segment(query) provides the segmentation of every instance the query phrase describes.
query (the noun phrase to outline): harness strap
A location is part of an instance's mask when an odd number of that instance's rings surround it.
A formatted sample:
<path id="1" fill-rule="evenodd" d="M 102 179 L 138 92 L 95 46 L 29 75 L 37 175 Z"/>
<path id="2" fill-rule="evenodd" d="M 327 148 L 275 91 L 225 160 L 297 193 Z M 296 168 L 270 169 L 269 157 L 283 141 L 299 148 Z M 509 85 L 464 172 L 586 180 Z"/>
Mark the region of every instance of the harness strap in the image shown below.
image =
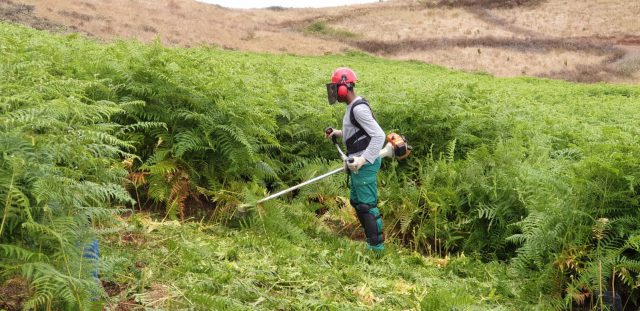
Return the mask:
<path id="1" fill-rule="evenodd" d="M 347 149 L 347 154 L 353 154 L 365 150 L 368 146 L 370 142 L 371 138 L 369 134 L 364 130 L 355 117 L 354 112 L 354 108 L 359 105 L 364 104 L 371 109 L 368 103 L 365 99 L 360 99 L 352 104 L 351 106 L 349 115 L 351 124 L 355 126 L 359 130 L 345 141 Z"/>

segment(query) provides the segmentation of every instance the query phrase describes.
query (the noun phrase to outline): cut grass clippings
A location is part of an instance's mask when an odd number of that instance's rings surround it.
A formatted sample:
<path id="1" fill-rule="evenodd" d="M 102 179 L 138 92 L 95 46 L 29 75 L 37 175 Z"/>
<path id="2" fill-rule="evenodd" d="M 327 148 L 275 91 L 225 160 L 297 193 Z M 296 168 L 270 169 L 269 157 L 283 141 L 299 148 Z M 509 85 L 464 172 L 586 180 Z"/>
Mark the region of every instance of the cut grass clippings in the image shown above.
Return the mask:
<path id="1" fill-rule="evenodd" d="M 108 268 L 115 272 L 107 278 L 127 289 L 127 294 L 110 297 L 106 306 L 116 306 L 133 298 L 142 306 L 165 309 L 270 310 L 385 310 L 398 309 L 449 310 L 454 306 L 467 310 L 516 310 L 513 300 L 515 281 L 507 279 L 506 266 L 498 263 L 483 264 L 463 255 L 447 260 L 426 257 L 389 244 L 384 255 L 380 257 L 368 251 L 362 242 L 348 240 L 335 235 L 323 226 L 301 239 L 279 238 L 264 230 L 258 225 L 247 228 L 235 229 L 198 223 L 159 222 L 146 215 L 139 214 L 118 224 L 118 231 L 104 237 L 104 253 L 109 254 L 105 261 L 113 264 Z M 147 242 L 140 245 L 118 238 L 124 235 L 142 236 Z"/>

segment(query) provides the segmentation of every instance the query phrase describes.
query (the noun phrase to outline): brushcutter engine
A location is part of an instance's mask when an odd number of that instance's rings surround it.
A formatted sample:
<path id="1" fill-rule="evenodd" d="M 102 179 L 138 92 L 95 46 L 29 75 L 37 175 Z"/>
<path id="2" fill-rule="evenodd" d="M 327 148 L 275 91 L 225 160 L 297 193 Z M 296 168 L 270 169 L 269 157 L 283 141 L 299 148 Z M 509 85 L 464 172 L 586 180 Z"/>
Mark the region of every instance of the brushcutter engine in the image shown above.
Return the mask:
<path id="1" fill-rule="evenodd" d="M 408 157 L 411 152 L 412 148 L 407 142 L 405 137 L 395 133 L 391 133 L 386 136 L 387 143 L 384 148 L 380 152 L 380 157 L 386 157 L 395 158 L 399 160 L 402 160 Z"/>

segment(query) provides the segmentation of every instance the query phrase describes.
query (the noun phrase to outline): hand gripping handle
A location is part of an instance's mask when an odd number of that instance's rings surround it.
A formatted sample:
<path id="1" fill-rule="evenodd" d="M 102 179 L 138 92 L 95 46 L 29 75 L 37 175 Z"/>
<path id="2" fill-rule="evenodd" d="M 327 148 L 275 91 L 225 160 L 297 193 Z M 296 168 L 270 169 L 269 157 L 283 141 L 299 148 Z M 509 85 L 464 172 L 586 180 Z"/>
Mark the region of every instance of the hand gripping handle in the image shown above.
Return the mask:
<path id="1" fill-rule="evenodd" d="M 330 127 L 329 127 L 325 129 L 325 134 L 327 135 L 331 135 L 333 133 L 334 129 Z M 337 142 L 337 138 L 334 134 L 334 136 L 331 136 L 332 142 L 335 144 L 339 143 Z"/>

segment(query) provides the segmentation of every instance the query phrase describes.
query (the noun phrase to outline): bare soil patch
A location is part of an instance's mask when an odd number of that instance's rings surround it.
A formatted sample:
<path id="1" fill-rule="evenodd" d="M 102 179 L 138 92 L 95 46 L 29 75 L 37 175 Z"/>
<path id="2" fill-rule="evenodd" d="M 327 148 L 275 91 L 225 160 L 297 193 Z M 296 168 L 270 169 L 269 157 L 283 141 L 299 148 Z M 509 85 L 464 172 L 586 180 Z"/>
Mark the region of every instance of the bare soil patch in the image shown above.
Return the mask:
<path id="1" fill-rule="evenodd" d="M 496 8 L 511 8 L 525 6 L 535 6 L 546 1 L 547 0 L 441 0 L 437 1 L 429 1 L 425 2 L 425 6 L 432 7 L 473 7 Z"/>
<path id="2" fill-rule="evenodd" d="M 10 279 L 0 286 L 0 310 L 14 311 L 21 310 L 24 303 L 29 297 L 29 287 L 27 281 L 21 278 L 18 277 Z"/>
<path id="3" fill-rule="evenodd" d="M 498 48 L 518 51 L 523 52 L 532 52 L 545 53 L 555 50 L 580 51 L 580 52 L 602 54 L 625 54 L 612 45 L 593 42 L 584 38 L 565 38 L 561 39 L 549 38 L 544 39 L 536 38 L 515 39 L 486 36 L 487 37 L 469 38 L 465 37 L 453 38 L 436 38 L 420 40 L 411 39 L 407 40 L 388 42 L 371 40 L 365 41 L 359 41 L 353 44 L 365 51 L 390 55 L 402 53 L 404 51 L 412 51 L 419 50 L 423 51 L 443 49 L 454 47 L 458 48 L 473 47 L 485 47 Z"/>
<path id="4" fill-rule="evenodd" d="M 100 1 L 90 0 L 23 0 L 24 4 L 34 6 L 36 16 L 51 20 L 94 37 L 108 41 L 120 38 L 136 39 L 145 42 L 152 42 L 158 39 L 166 45 L 190 47 L 201 45 L 215 45 L 225 49 L 278 53 L 290 53 L 300 55 L 320 55 L 328 53 L 340 53 L 349 46 L 340 43 L 328 44 L 324 39 L 304 35 L 303 33 L 283 28 L 280 24 L 287 20 L 295 20 L 318 16 L 322 13 L 311 10 L 297 10 L 293 13 L 288 10 L 233 10 L 189 0 L 139 0 L 135 1 L 127 0 Z"/>
<path id="5" fill-rule="evenodd" d="M 118 311 L 125 311 L 140 310 L 144 310 L 144 307 L 137 303 L 134 298 L 129 298 L 129 299 L 122 301 L 121 301 L 117 304 L 113 310 Z"/>
<path id="6" fill-rule="evenodd" d="M 403 53 L 389 57 L 400 60 L 415 60 L 442 65 L 446 67 L 459 69 L 464 71 L 490 73 L 500 76 L 541 76 L 545 77 L 548 73 L 561 68 L 566 71 L 567 77 L 570 72 L 589 64 L 598 64 L 605 60 L 606 56 L 559 50 L 554 50 L 543 53 L 507 50 L 499 48 L 485 47 L 459 47 L 431 51 L 427 53 L 420 51 Z M 458 58 L 467 58 L 467 62 L 461 63 Z M 571 80 L 577 81 L 575 76 Z"/>
<path id="7" fill-rule="evenodd" d="M 565 0 L 548 0 L 536 6 L 524 8 L 502 9 L 491 10 L 492 14 L 510 23 L 526 29 L 530 29 L 549 37 L 592 37 L 599 36 L 608 37 L 613 36 L 636 35 L 640 34 L 640 23 L 638 19 L 640 15 L 640 1 L 614 0 L 585 0 L 581 1 Z"/>
<path id="8" fill-rule="evenodd" d="M 65 28 L 60 24 L 55 23 L 43 17 L 39 17 L 34 14 L 35 6 L 16 2 L 9 0 L 0 0 L 0 21 L 6 21 L 26 25 L 41 30 L 61 31 Z"/>
<path id="9" fill-rule="evenodd" d="M 108 297 L 111 297 L 119 295 L 122 291 L 126 289 L 127 286 L 122 284 L 117 283 L 112 281 L 103 281 L 105 280 L 101 281 L 101 284 L 106 293 Z"/>

